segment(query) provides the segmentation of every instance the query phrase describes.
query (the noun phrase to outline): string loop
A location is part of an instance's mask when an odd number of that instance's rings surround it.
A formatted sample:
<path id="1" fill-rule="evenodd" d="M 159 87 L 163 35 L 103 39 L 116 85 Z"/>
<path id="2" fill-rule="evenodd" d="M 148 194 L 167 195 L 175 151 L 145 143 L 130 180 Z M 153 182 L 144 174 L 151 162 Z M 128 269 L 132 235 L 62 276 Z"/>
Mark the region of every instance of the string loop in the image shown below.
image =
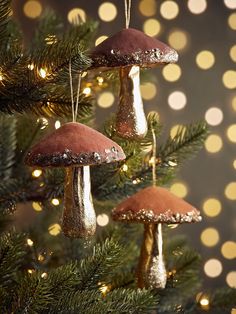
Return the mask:
<path id="1" fill-rule="evenodd" d="M 129 27 L 131 15 L 131 8 L 132 0 L 124 0 L 125 10 L 125 24 L 127 30 Z"/>

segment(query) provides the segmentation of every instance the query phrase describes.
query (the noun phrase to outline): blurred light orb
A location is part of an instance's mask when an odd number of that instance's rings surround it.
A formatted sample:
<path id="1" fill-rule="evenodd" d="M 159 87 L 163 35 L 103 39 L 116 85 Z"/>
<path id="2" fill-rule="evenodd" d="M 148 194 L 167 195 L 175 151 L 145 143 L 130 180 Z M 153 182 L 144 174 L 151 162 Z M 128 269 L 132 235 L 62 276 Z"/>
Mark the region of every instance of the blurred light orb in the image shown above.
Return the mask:
<path id="1" fill-rule="evenodd" d="M 171 93 L 168 98 L 168 103 L 171 108 L 175 110 L 179 110 L 183 109 L 186 105 L 187 101 L 187 98 L 185 94 L 181 91 L 175 91 Z"/>
<path id="2" fill-rule="evenodd" d="M 233 30 L 236 30 L 236 13 L 232 13 L 228 18 L 228 23 L 229 27 Z"/>
<path id="3" fill-rule="evenodd" d="M 142 84 L 140 87 L 142 98 L 146 100 L 150 100 L 154 98 L 155 97 L 157 93 L 157 89 L 155 84 L 150 82 L 145 82 L 147 83 Z"/>
<path id="4" fill-rule="evenodd" d="M 213 108 L 209 108 L 206 112 L 205 117 L 206 122 L 210 125 L 213 126 L 219 125 L 223 120 L 223 114 L 222 110 L 216 107 L 211 107 Z"/>
<path id="5" fill-rule="evenodd" d="M 204 12 L 207 8 L 207 1 L 205 0 L 188 0 L 188 3 L 187 3 L 189 11 L 194 14 L 200 14 Z"/>
<path id="6" fill-rule="evenodd" d="M 105 35 L 101 35 L 103 36 L 98 37 L 95 42 L 95 46 L 99 45 L 100 44 L 109 37 Z"/>
<path id="7" fill-rule="evenodd" d="M 236 1 L 234 0 L 224 0 L 224 3 L 227 8 L 232 9 L 236 9 Z"/>
<path id="8" fill-rule="evenodd" d="M 61 226 L 59 224 L 55 223 L 56 224 L 51 224 L 48 229 L 49 234 L 53 236 L 57 236 L 61 231 Z"/>
<path id="9" fill-rule="evenodd" d="M 57 129 L 61 127 L 61 123 L 58 119 L 56 122 L 55 120 L 55 129 Z"/>
<path id="10" fill-rule="evenodd" d="M 222 245 L 221 250 L 221 252 L 223 256 L 227 259 L 232 259 L 236 258 L 236 242 L 231 241 L 227 241 Z"/>
<path id="11" fill-rule="evenodd" d="M 236 61 L 236 45 L 232 46 L 230 49 L 230 53 L 229 53 L 231 58 L 235 63 Z"/>
<path id="12" fill-rule="evenodd" d="M 80 8 L 75 8 L 71 9 L 68 13 L 67 18 L 70 23 L 76 25 L 78 25 L 85 22 L 86 20 L 86 14 L 84 10 Z"/>
<path id="13" fill-rule="evenodd" d="M 170 20 L 176 18 L 179 12 L 179 7 L 177 3 L 171 0 L 167 0 L 163 2 L 162 3 L 160 7 L 160 12 L 163 18 Z"/>
<path id="14" fill-rule="evenodd" d="M 187 197 L 185 196 L 188 194 L 188 190 L 186 185 L 184 183 L 180 182 L 175 182 L 177 183 L 172 184 L 170 188 L 170 191 L 177 196 L 181 198 Z"/>
<path id="15" fill-rule="evenodd" d="M 201 238 L 201 241 L 204 245 L 208 247 L 212 247 L 216 245 L 219 241 L 220 238 L 219 233 L 215 228 L 206 228 L 206 229 L 202 231 L 200 238 Z"/>
<path id="16" fill-rule="evenodd" d="M 170 136 L 172 139 L 181 131 L 184 133 L 186 129 L 183 125 L 178 124 L 174 126 L 173 126 L 170 131 Z"/>
<path id="17" fill-rule="evenodd" d="M 181 30 L 175 30 L 171 32 L 168 37 L 168 41 L 171 47 L 172 47 L 178 51 L 180 51 L 187 47 L 188 39 L 187 33 Z"/>
<path id="18" fill-rule="evenodd" d="M 144 32 L 148 35 L 152 37 L 153 37 L 159 34 L 161 30 L 161 26 L 160 22 L 156 19 L 151 18 L 149 19 L 148 19 L 144 22 L 143 27 Z"/>
<path id="19" fill-rule="evenodd" d="M 205 263 L 204 267 L 204 271 L 207 276 L 213 278 L 217 277 L 221 274 L 223 269 L 222 264 L 218 259 L 210 259 Z"/>
<path id="20" fill-rule="evenodd" d="M 212 134 L 208 136 L 205 142 L 205 149 L 210 153 L 215 153 L 219 152 L 222 148 L 223 144 L 222 140 L 220 136 L 215 134 Z"/>
<path id="21" fill-rule="evenodd" d="M 107 214 L 99 214 L 97 217 L 97 224 L 102 227 L 106 226 L 109 222 L 109 218 Z"/>
<path id="22" fill-rule="evenodd" d="M 40 203 L 38 202 L 33 202 L 32 205 L 33 209 L 38 212 L 42 211 L 42 207 Z"/>
<path id="23" fill-rule="evenodd" d="M 236 182 L 230 182 L 225 188 L 224 192 L 227 199 L 232 200 L 236 200 Z"/>
<path id="24" fill-rule="evenodd" d="M 58 206 L 60 203 L 59 199 L 55 198 L 54 197 L 51 201 L 51 202 L 54 206 Z"/>
<path id="25" fill-rule="evenodd" d="M 156 14 L 157 8 L 156 0 L 141 0 L 139 4 L 139 10 L 142 15 L 148 17 L 150 17 Z"/>
<path id="26" fill-rule="evenodd" d="M 214 64 L 215 63 L 215 59 L 214 54 L 210 51 L 206 50 L 202 50 L 204 51 L 199 52 L 196 57 L 196 63 L 198 67 L 204 70 L 210 69 Z"/>
<path id="27" fill-rule="evenodd" d="M 24 5 L 23 10 L 25 15 L 29 18 L 34 19 L 40 16 L 42 12 L 42 6 L 40 2 L 36 0 L 28 0 Z"/>
<path id="28" fill-rule="evenodd" d="M 163 68 L 162 73 L 163 76 L 166 81 L 173 82 L 177 81 L 181 76 L 182 73 L 181 70 L 180 66 L 176 64 L 169 64 Z"/>
<path id="29" fill-rule="evenodd" d="M 32 176 L 36 178 L 40 177 L 42 174 L 42 170 L 40 169 L 36 169 L 32 172 Z"/>
<path id="30" fill-rule="evenodd" d="M 117 14 L 117 9 L 115 5 L 113 3 L 109 2 L 104 2 L 99 6 L 98 13 L 98 14 L 101 20 L 105 22 L 110 22 L 114 20 L 116 18 Z"/>
<path id="31" fill-rule="evenodd" d="M 233 89 L 236 88 L 236 71 L 231 70 L 227 70 L 223 75 L 222 80 L 225 87 L 229 89 Z"/>
<path id="32" fill-rule="evenodd" d="M 236 124 L 233 124 L 229 126 L 227 130 L 227 136 L 230 141 L 234 143 L 236 143 Z"/>
<path id="33" fill-rule="evenodd" d="M 205 214 L 209 217 L 215 217 L 219 215 L 222 209 L 221 203 L 218 199 L 214 198 L 210 198 L 206 200 L 205 200 L 203 204 L 203 210 Z"/>
<path id="34" fill-rule="evenodd" d="M 236 271 L 232 271 L 228 273 L 226 277 L 226 281 L 229 287 L 234 288 L 236 288 Z"/>
<path id="35" fill-rule="evenodd" d="M 104 108 L 108 108 L 112 106 L 115 100 L 115 99 L 114 95 L 110 92 L 104 92 L 100 94 L 98 98 L 98 103 L 99 107 Z"/>

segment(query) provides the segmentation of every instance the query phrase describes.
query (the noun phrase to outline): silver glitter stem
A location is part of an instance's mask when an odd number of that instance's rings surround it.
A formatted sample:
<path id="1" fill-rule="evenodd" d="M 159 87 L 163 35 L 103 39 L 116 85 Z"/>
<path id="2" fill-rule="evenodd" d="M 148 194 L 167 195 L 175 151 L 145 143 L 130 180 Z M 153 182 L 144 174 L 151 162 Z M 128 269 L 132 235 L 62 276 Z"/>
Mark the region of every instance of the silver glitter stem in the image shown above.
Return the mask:
<path id="1" fill-rule="evenodd" d="M 82 167 L 68 167 L 66 170 L 65 186 L 64 201 L 64 210 L 62 220 L 62 229 L 64 234 L 69 237 L 74 238 L 85 238 L 94 234 L 96 229 L 96 216 L 93 205 L 91 193 L 90 170 L 89 166 L 84 166 Z"/>
<path id="2" fill-rule="evenodd" d="M 120 67 L 120 99 L 118 111 L 116 121 L 116 130 L 118 135 L 125 138 L 142 138 L 146 135 L 147 131 L 147 123 L 145 115 L 143 108 L 143 104 L 140 89 L 140 66 L 128 66 L 126 67 Z"/>

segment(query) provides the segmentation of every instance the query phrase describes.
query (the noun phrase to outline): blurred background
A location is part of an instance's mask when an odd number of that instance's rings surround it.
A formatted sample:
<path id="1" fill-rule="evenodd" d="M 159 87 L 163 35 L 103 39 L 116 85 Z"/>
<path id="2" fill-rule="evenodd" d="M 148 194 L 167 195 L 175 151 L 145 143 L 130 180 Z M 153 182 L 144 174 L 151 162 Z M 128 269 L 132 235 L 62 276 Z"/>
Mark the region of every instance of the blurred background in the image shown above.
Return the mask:
<path id="1" fill-rule="evenodd" d="M 179 63 L 161 68 L 148 70 L 148 79 L 141 87 L 142 94 L 146 113 L 153 110 L 158 111 L 164 130 L 164 134 L 174 135 L 179 125 L 205 119 L 209 125 L 211 132 L 206 141 L 203 149 L 194 160 L 187 162 L 170 188 L 175 194 L 186 199 L 200 209 L 204 219 L 200 224 L 179 227 L 172 233 L 187 233 L 192 243 L 202 255 L 204 260 L 202 270 L 206 286 L 219 286 L 225 284 L 236 288 L 236 0 L 178 0 L 174 1 L 146 0 L 133 0 L 131 12 L 131 22 L 130 26 L 138 29 L 167 43 L 179 52 Z M 81 20 L 91 18 L 99 21 L 100 25 L 95 44 L 99 43 L 107 37 L 123 28 L 125 24 L 124 5 L 122 0 L 111 0 L 107 1 L 97 0 L 14 0 L 13 5 L 13 13 L 25 33 L 25 42 L 29 41 L 40 16 L 46 8 L 53 8 L 67 23 L 72 23 L 79 14 Z M 96 114 L 97 124 L 102 123 L 107 116 L 116 110 L 117 96 L 108 89 L 95 96 L 97 100 Z M 92 89 L 88 87 L 82 92 L 87 93 L 93 93 Z"/>

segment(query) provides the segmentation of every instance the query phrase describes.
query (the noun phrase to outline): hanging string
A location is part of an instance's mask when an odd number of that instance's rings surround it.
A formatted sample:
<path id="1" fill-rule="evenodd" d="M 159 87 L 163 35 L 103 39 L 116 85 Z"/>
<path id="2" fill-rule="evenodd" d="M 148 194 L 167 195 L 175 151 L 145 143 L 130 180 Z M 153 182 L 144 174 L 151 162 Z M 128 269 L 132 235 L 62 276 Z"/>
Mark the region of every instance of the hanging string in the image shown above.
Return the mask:
<path id="1" fill-rule="evenodd" d="M 131 8 L 132 0 L 124 0 L 125 10 L 125 19 L 126 29 L 130 28 L 129 27 L 131 15 Z"/>
<path id="2" fill-rule="evenodd" d="M 156 179 L 157 181 L 156 174 L 156 148 L 157 150 L 156 136 L 154 128 L 152 128 L 153 145 L 152 146 L 152 180 L 153 186 L 156 186 Z"/>
<path id="3" fill-rule="evenodd" d="M 79 95 L 80 94 L 81 78 L 81 74 L 79 71 L 78 78 L 77 92 L 76 97 L 76 103 L 74 107 L 74 99 L 73 84 L 72 67 L 71 63 L 71 59 L 70 58 L 69 65 L 69 69 L 70 87 L 71 96 L 72 110 L 72 121 L 75 122 L 76 122 L 78 113 Z"/>

